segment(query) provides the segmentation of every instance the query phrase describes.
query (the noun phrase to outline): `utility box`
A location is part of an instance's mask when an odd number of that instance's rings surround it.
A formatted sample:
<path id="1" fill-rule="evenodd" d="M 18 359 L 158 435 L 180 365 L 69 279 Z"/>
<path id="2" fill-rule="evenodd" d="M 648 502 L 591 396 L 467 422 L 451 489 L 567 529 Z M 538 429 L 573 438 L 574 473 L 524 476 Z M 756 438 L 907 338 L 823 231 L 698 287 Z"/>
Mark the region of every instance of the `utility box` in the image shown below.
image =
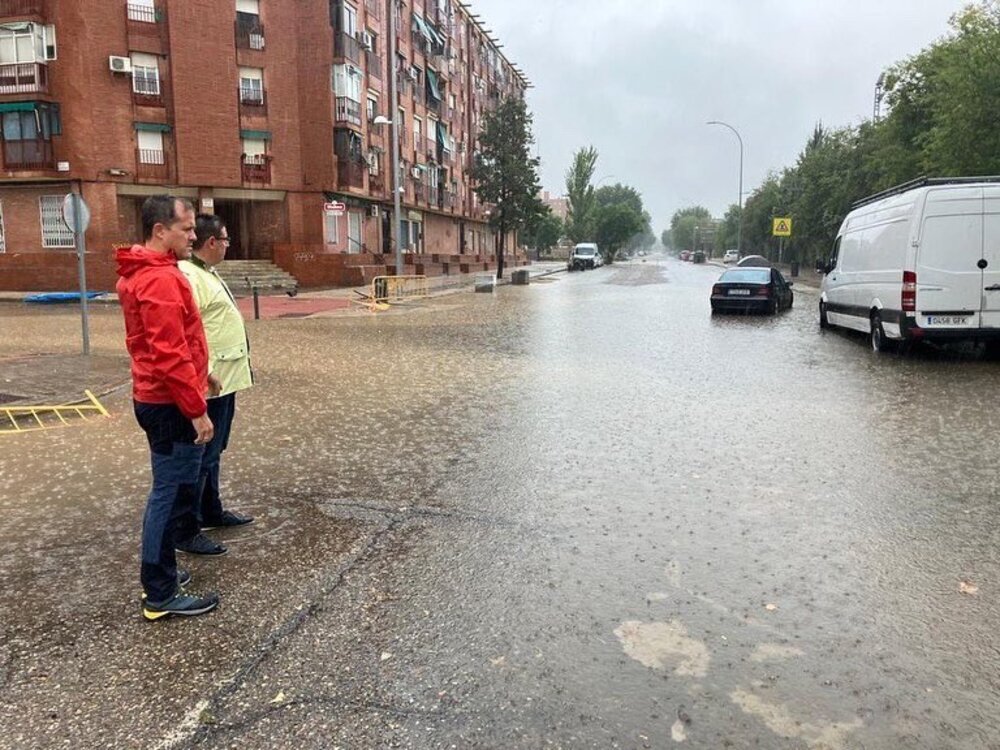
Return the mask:
<path id="1" fill-rule="evenodd" d="M 530 281 L 530 272 L 526 269 L 512 271 L 512 285 L 529 285 Z"/>
<path id="2" fill-rule="evenodd" d="M 475 279 L 475 292 L 480 293 L 493 293 L 495 288 L 495 276 L 491 274 L 487 275 L 478 275 Z"/>

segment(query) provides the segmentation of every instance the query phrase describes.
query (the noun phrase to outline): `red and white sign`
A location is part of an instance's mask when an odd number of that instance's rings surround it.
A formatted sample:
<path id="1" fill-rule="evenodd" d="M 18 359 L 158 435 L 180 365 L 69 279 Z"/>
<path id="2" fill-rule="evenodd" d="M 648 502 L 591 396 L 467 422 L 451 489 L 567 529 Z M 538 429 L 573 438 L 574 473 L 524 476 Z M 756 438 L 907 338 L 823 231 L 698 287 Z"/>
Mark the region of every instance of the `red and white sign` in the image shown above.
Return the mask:
<path id="1" fill-rule="evenodd" d="M 335 202 L 328 202 L 324 203 L 324 212 L 330 215 L 341 216 L 346 212 L 347 208 L 346 203 L 334 201 Z"/>

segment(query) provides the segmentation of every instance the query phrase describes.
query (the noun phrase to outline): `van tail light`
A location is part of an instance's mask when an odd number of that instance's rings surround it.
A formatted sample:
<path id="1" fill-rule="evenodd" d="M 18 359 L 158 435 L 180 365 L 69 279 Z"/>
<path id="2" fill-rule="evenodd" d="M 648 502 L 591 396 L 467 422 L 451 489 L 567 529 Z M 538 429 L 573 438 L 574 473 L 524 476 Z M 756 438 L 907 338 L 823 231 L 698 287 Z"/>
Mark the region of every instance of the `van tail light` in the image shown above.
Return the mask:
<path id="1" fill-rule="evenodd" d="M 916 273 L 912 271 L 903 271 L 903 277 L 901 303 L 902 310 L 905 312 L 916 312 L 916 307 L 917 281 Z"/>

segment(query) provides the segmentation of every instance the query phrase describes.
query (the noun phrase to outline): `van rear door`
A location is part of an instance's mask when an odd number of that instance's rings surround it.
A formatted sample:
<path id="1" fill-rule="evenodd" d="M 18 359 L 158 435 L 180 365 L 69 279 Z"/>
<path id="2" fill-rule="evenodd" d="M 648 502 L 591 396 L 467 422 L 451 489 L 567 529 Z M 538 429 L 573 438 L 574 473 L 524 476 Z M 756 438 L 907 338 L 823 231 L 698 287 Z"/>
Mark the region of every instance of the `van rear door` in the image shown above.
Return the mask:
<path id="1" fill-rule="evenodd" d="M 983 187 L 953 187 L 928 190 L 922 221 L 916 264 L 917 290 L 917 325 L 924 328 L 979 328 L 982 303 L 983 270 L 980 266 L 983 258 Z"/>
<path id="2" fill-rule="evenodd" d="M 982 284 L 983 292 L 981 326 L 985 328 L 1000 328 L 1000 186 L 986 186 L 984 190 L 984 230 L 983 259 L 987 264 L 983 272 Z"/>

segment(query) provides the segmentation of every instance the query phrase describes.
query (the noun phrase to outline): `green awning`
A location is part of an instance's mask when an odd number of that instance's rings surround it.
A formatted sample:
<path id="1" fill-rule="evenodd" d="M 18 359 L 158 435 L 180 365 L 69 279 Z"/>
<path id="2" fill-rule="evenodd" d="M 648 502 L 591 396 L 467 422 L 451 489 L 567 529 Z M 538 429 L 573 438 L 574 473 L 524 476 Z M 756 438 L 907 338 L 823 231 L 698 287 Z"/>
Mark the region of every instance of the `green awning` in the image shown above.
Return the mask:
<path id="1" fill-rule="evenodd" d="M 38 107 L 38 102 L 5 102 L 0 104 L 0 113 L 9 112 L 28 112 L 33 111 Z"/>
<path id="2" fill-rule="evenodd" d="M 434 38 L 434 40 L 439 46 L 444 47 L 446 43 L 446 41 L 442 35 L 431 25 L 427 23 L 427 27 L 431 34 Z"/>
<path id="3" fill-rule="evenodd" d="M 413 17 L 414 23 L 419 31 L 427 40 L 433 44 L 435 41 L 435 35 L 428 24 L 426 22 L 420 15 L 414 14 Z"/>
<path id="4" fill-rule="evenodd" d="M 263 140 L 268 141 L 272 139 L 270 131 L 256 130 L 241 130 L 240 132 L 241 138 L 252 140 Z"/>
<path id="5" fill-rule="evenodd" d="M 153 132 L 166 133 L 171 131 L 171 126 L 167 124 L 157 123 L 135 122 L 134 125 L 136 131 L 147 132 Z"/>
<path id="6" fill-rule="evenodd" d="M 447 132 L 445 126 L 441 122 L 437 122 L 437 140 L 438 144 L 444 148 L 447 148 Z"/>
<path id="7" fill-rule="evenodd" d="M 430 94 L 440 102 L 442 98 L 438 77 L 436 73 L 428 67 L 426 70 L 426 75 L 430 90 Z"/>

